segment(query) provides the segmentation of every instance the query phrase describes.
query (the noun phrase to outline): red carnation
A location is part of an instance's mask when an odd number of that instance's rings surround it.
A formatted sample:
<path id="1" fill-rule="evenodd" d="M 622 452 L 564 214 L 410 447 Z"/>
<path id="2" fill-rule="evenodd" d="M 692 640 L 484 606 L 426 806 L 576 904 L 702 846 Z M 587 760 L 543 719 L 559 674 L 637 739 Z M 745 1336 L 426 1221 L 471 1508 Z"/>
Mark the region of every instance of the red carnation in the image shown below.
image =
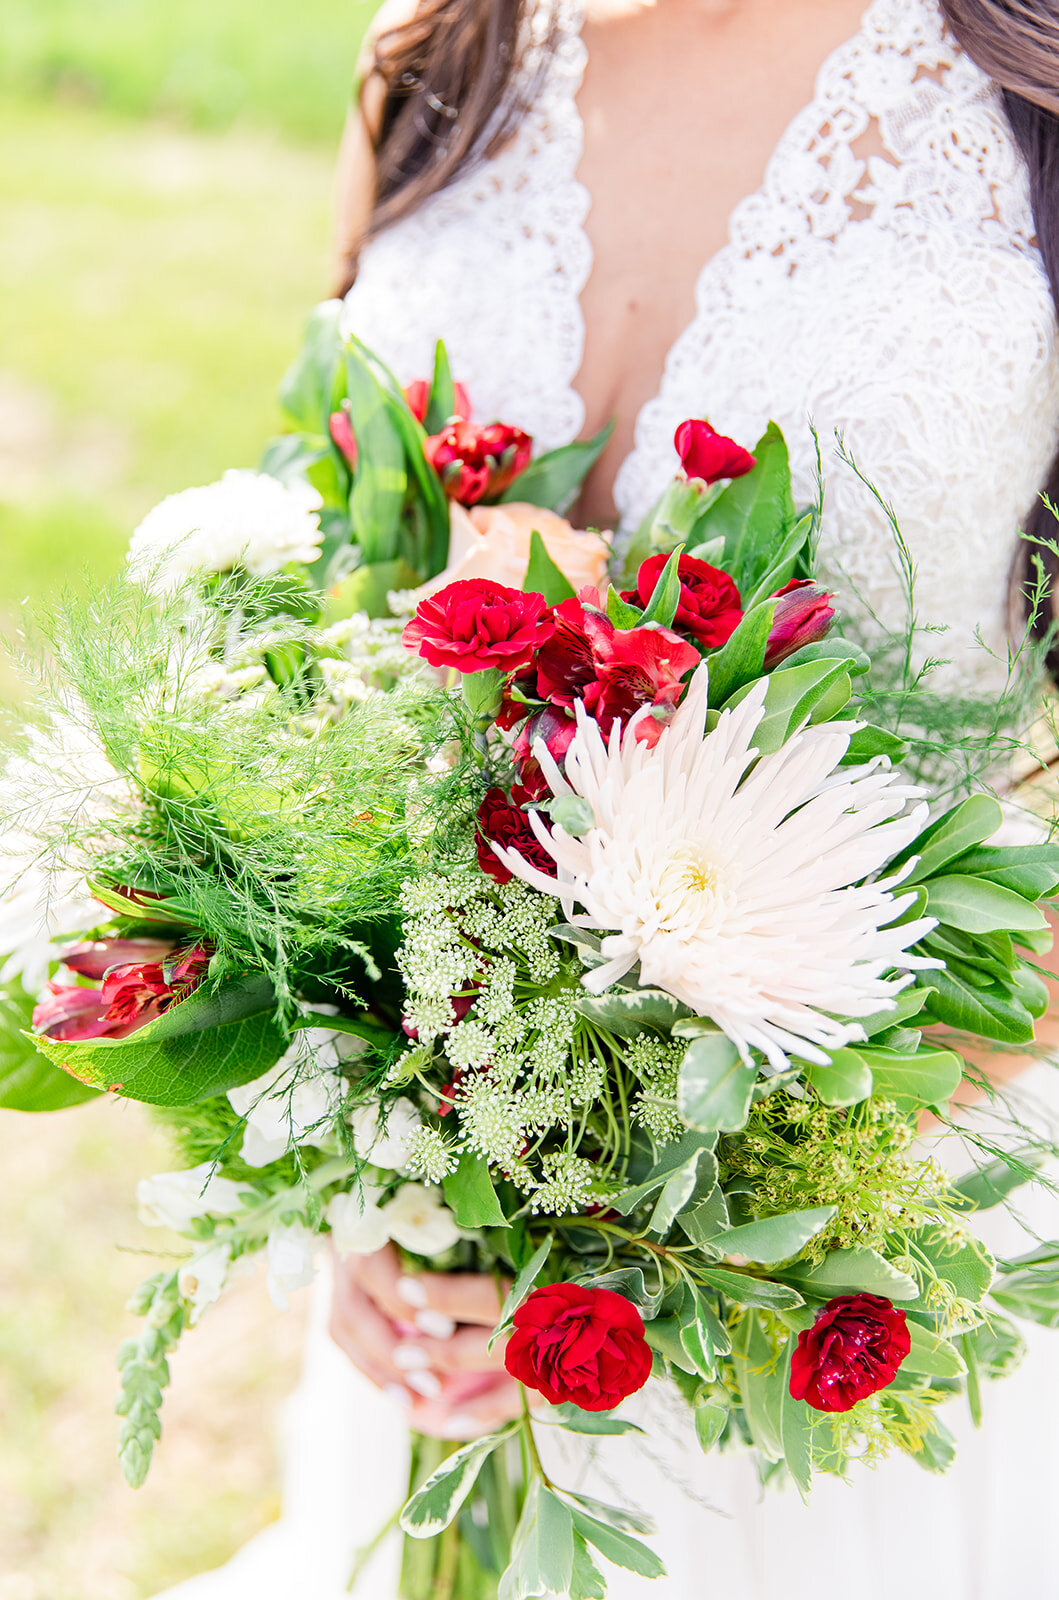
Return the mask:
<path id="1" fill-rule="evenodd" d="M 770 670 L 805 645 L 822 640 L 828 633 L 835 612 L 830 603 L 832 596 L 812 579 L 793 580 L 778 591 L 774 598 L 776 602 L 764 660 L 765 669 Z"/>
<path id="2" fill-rule="evenodd" d="M 403 390 L 406 402 L 411 412 L 421 424 L 425 421 L 429 407 L 432 384 L 424 379 L 416 379 Z M 461 383 L 453 383 L 453 404 L 452 419 L 468 422 L 472 415 L 471 403 L 466 389 Z"/>
<path id="3" fill-rule="evenodd" d="M 712 650 L 724 644 L 738 626 L 743 614 L 739 591 L 729 574 L 700 559 L 682 554 L 678 563 L 680 592 L 674 625 L 691 633 L 704 648 Z M 637 597 L 644 608 L 649 604 L 658 580 L 669 558 L 664 552 L 649 558 L 641 564 L 637 577 Z"/>
<path id="4" fill-rule="evenodd" d="M 463 579 L 450 584 L 419 603 L 414 617 L 407 623 L 402 635 L 405 646 L 423 656 L 433 666 L 471 674 L 493 668 L 510 673 L 525 667 L 554 630 L 550 612 L 541 594 L 523 592 L 483 579 Z"/>
<path id="5" fill-rule="evenodd" d="M 812 1327 L 799 1333 L 791 1364 L 790 1391 L 793 1398 L 806 1401 L 813 1409 L 829 1412 L 846 1412 L 861 1400 L 888 1386 L 911 1349 L 906 1315 L 885 1298 L 867 1293 L 835 1297 L 822 1308 Z"/>
<path id="6" fill-rule="evenodd" d="M 488 790 L 482 801 L 477 814 L 476 848 L 479 867 L 499 883 L 507 883 L 513 874 L 494 852 L 492 844 L 514 848 L 530 864 L 550 875 L 554 875 L 554 861 L 537 839 L 524 806 L 533 797 L 528 789 L 515 785 L 510 802 L 503 790 L 495 787 Z"/>
<path id="7" fill-rule="evenodd" d="M 612 1291 L 584 1287 L 566 1282 L 535 1289 L 513 1315 L 514 1329 L 506 1349 L 505 1364 L 509 1373 L 525 1386 L 540 1391 L 551 1404 L 572 1403 L 587 1411 L 608 1411 L 644 1385 L 650 1375 L 652 1360 L 640 1314 L 628 1300 Z"/>
<path id="8" fill-rule="evenodd" d="M 687 478 L 704 480 L 708 485 L 726 478 L 737 478 L 750 472 L 756 466 L 756 459 L 733 440 L 720 434 L 706 420 L 690 419 L 679 424 L 674 437 L 674 443 Z"/>
<path id="9" fill-rule="evenodd" d="M 498 423 L 480 427 L 457 419 L 439 433 L 428 438 L 424 450 L 427 459 L 438 474 L 448 497 L 466 506 L 474 505 L 485 498 L 496 498 L 525 470 L 531 458 L 532 440 L 523 430 Z"/>

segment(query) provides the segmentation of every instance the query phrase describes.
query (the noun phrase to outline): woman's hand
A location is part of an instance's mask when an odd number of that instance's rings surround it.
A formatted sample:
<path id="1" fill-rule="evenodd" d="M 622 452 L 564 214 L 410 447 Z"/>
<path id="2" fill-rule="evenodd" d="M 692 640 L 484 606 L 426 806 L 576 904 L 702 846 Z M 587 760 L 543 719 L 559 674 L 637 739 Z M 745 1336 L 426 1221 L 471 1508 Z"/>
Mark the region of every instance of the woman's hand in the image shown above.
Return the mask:
<path id="1" fill-rule="evenodd" d="M 410 1426 L 418 1432 L 444 1438 L 471 1439 L 492 1431 L 519 1414 L 519 1386 L 505 1373 L 502 1348 L 487 1351 L 489 1335 L 500 1315 L 501 1297 L 494 1279 L 483 1275 L 427 1273 L 404 1275 L 395 1249 L 389 1245 L 374 1255 L 335 1257 L 330 1335 L 360 1371 L 406 1407 Z"/>

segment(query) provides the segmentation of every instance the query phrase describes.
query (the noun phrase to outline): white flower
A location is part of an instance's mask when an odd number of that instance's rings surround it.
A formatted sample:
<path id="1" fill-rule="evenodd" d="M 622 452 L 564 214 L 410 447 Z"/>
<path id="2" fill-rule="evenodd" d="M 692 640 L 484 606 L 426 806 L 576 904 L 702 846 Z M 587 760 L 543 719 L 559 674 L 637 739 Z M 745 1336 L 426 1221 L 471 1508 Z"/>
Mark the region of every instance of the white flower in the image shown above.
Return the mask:
<path id="1" fill-rule="evenodd" d="M 209 1214 L 235 1214 L 243 1208 L 240 1186 L 230 1180 L 213 1174 L 213 1163 L 205 1162 L 193 1168 L 155 1175 L 139 1181 L 136 1192 L 140 1220 L 148 1226 L 165 1226 L 177 1231 L 184 1230 L 193 1219 Z"/>
<path id="2" fill-rule="evenodd" d="M 336 1194 L 329 1202 L 325 1213 L 335 1248 L 340 1256 L 351 1254 L 370 1254 L 382 1248 L 389 1240 L 389 1232 L 381 1209 L 378 1204 L 378 1196 L 382 1191 L 376 1186 L 362 1180 L 360 1190 Z"/>
<path id="3" fill-rule="evenodd" d="M 287 1226 L 276 1227 L 268 1235 L 266 1250 L 268 1293 L 274 1305 L 281 1310 L 288 1309 L 288 1293 L 310 1284 L 314 1276 L 314 1254 L 319 1240 L 302 1222 Z"/>
<path id="4" fill-rule="evenodd" d="M 235 1112 L 246 1119 L 241 1154 L 249 1166 L 260 1167 L 283 1156 L 296 1142 L 327 1148 L 333 1139 L 332 1121 L 342 1099 L 343 1081 L 335 1068 L 346 1052 L 346 1040 L 356 1049 L 362 1048 L 360 1040 L 325 1029 L 311 1029 L 299 1033 L 285 1055 L 266 1074 L 251 1083 L 228 1090 L 228 1098 Z"/>
<path id="5" fill-rule="evenodd" d="M 717 1024 L 746 1056 L 755 1047 L 777 1068 L 787 1065 L 787 1052 L 810 1061 L 826 1061 L 825 1052 L 864 1035 L 854 1018 L 885 1008 L 909 979 L 907 968 L 926 964 L 904 952 L 934 924 L 929 920 L 886 928 L 912 901 L 892 894 L 893 881 L 863 883 L 914 838 L 926 821 L 925 805 L 900 816 L 914 794 L 877 763 L 839 768 L 855 723 L 809 726 L 755 764 L 753 736 L 763 714 L 764 680 L 706 734 L 707 670 L 703 664 L 654 748 L 635 739 L 637 718 L 605 743 L 598 726 L 577 706 L 578 729 L 566 758 L 566 784 L 541 741 L 533 749 L 555 793 L 574 791 L 590 805 L 595 824 L 579 839 L 529 813 L 535 833 L 558 865 L 555 879 L 530 866 L 511 848 L 496 851 L 511 871 L 535 888 L 562 899 L 568 920 L 601 932 L 604 963 L 583 978 L 586 988 L 600 993 L 639 964 L 639 984 L 661 988 Z"/>
<path id="6" fill-rule="evenodd" d="M 178 1271 L 178 1288 L 182 1297 L 191 1301 L 190 1323 L 195 1324 L 205 1309 L 219 1298 L 227 1282 L 230 1263 L 230 1245 L 214 1243 L 199 1251 Z"/>
<path id="7" fill-rule="evenodd" d="M 376 1166 L 402 1172 L 406 1165 L 410 1138 L 421 1126 L 421 1120 L 412 1102 L 405 1097 L 400 1097 L 390 1107 L 384 1119 L 376 1105 L 359 1106 L 352 1114 L 351 1123 L 354 1145 L 359 1156 Z"/>
<path id="8" fill-rule="evenodd" d="M 407 1183 L 380 1211 L 390 1239 L 412 1253 L 428 1256 L 438 1255 L 450 1248 L 462 1237 L 453 1214 L 442 1202 L 436 1189 L 417 1183 Z"/>
<path id="9" fill-rule="evenodd" d="M 218 482 L 169 496 L 147 514 L 131 538 L 128 555 L 129 575 L 159 594 L 174 593 L 199 573 L 222 573 L 242 564 L 255 577 L 278 571 L 290 562 L 310 563 L 317 558 L 323 537 L 317 513 L 323 503 L 320 495 L 307 484 L 285 485 L 273 477 L 250 470 L 229 469 Z"/>

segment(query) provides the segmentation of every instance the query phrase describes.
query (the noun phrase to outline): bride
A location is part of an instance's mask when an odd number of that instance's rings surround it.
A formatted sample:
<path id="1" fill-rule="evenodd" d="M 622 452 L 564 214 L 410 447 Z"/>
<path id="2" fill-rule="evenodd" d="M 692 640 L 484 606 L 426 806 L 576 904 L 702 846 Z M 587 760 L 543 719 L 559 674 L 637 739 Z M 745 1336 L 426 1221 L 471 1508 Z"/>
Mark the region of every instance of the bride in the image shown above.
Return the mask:
<path id="1" fill-rule="evenodd" d="M 346 135 L 339 177 L 346 323 L 408 382 L 427 373 L 440 336 L 480 418 L 503 417 L 548 450 L 617 417 L 617 427 L 574 512 L 579 526 L 635 527 L 673 473 L 675 424 L 699 414 L 750 446 L 771 414 L 787 432 L 799 497 L 811 499 L 816 461 L 810 419 L 825 442 L 838 430 L 858 462 L 890 495 L 916 563 L 920 623 L 948 630 L 931 648 L 948 662 L 935 682 L 999 688 L 1019 526 L 1047 536 L 1054 528 L 1037 492 L 1059 496 L 1059 359 L 1053 291 L 1059 290 L 1059 6 L 1035 0 L 875 0 L 759 0 L 588 0 L 466 0 L 388 0 L 377 21 L 359 113 Z M 822 1480 L 808 1512 L 790 1495 L 759 1497 L 748 1461 L 702 1456 L 657 1395 L 642 1401 L 649 1437 L 606 1461 L 631 1501 L 656 1516 L 670 1576 L 653 1593 L 799 1597 L 852 1584 L 859 1600 L 902 1592 L 916 1600 L 1041 1600 L 1057 1592 L 1051 1533 L 1059 1479 L 1059 1350 L 1039 1335 L 1020 1373 L 988 1397 L 983 1432 L 963 1428 L 956 1471 L 935 1479 L 904 1459 L 860 1474 L 854 1487 Z M 485 1349 L 496 1308 L 482 1279 L 404 1278 L 387 1252 L 336 1263 L 330 1338 L 320 1302 L 303 1381 L 289 1414 L 286 1513 L 221 1571 L 173 1589 L 167 1600 L 338 1600 L 355 1558 L 391 1516 L 405 1489 L 405 1428 L 469 1438 L 511 1414 L 512 1387 Z M 900 626 L 904 606 L 885 515 L 849 469 L 827 461 L 826 565 L 849 580 L 883 622 Z M 369 1600 L 395 1600 L 397 1540 L 378 1544 L 355 1591 Z M 556 1465 L 561 1481 L 605 1491 L 601 1468 L 587 1455 Z M 613 1600 L 652 1593 L 646 1582 L 611 1571 Z M 1048 1069 L 1034 1068 L 1016 1092 L 1033 1095 Z"/>

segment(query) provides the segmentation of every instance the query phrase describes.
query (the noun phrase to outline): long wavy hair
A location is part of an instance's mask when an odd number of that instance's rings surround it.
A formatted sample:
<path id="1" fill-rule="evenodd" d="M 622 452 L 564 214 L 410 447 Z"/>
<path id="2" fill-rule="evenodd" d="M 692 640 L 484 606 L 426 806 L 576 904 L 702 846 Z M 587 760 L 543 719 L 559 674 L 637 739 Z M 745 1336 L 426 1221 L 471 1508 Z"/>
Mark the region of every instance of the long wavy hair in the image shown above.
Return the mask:
<path id="1" fill-rule="evenodd" d="M 376 169 L 374 208 L 365 237 L 370 238 L 413 210 L 494 151 L 508 138 L 532 101 L 537 86 L 523 69 L 526 14 L 537 0 L 421 0 L 412 20 L 379 36 L 370 76 L 381 89 L 381 108 L 372 129 Z M 1027 163 L 1037 241 L 1059 315 L 1059 0 L 939 0 L 952 34 L 973 60 L 999 84 L 1014 137 Z M 1059 504 L 1059 457 L 1057 453 L 1024 530 L 1028 537 L 1015 552 L 1012 593 L 1025 599 L 1036 575 L 1035 559 L 1043 559 L 1054 594 L 1059 586 L 1059 563 L 1049 547 L 1058 529 L 1044 498 Z M 1040 608 L 1032 621 L 1042 637 L 1052 629 L 1051 608 Z M 1052 677 L 1059 677 L 1059 646 L 1048 656 Z M 355 255 L 347 262 L 345 290 L 356 276 Z M 547 60 L 547 39 L 540 58 Z"/>

